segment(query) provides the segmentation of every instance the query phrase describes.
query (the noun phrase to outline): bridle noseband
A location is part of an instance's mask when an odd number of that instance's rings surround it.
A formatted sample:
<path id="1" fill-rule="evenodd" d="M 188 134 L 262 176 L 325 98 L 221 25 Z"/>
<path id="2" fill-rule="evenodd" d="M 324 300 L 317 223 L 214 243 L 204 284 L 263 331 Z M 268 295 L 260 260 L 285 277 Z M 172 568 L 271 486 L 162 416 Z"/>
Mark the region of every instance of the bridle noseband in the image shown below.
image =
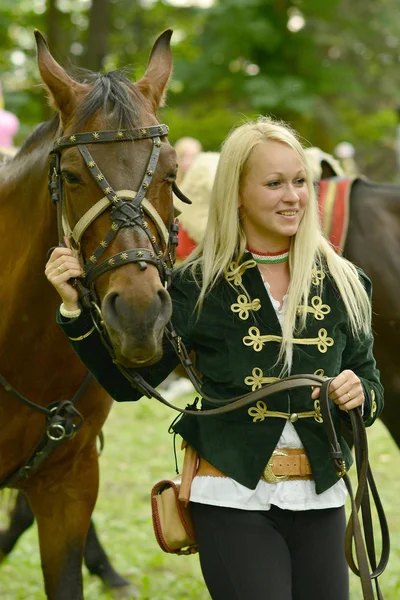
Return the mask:
<path id="1" fill-rule="evenodd" d="M 162 143 L 160 137 L 168 135 L 169 128 L 164 124 L 141 128 L 79 133 L 59 138 L 54 145 L 50 153 L 49 187 L 52 201 L 57 207 L 57 212 L 59 243 L 64 245 L 64 235 L 70 239 L 71 247 L 77 250 L 82 259 L 81 250 L 81 239 L 88 227 L 107 209 L 111 206 L 111 225 L 109 231 L 83 266 L 84 274 L 78 285 L 81 300 L 86 307 L 93 308 L 93 303 L 97 304 L 97 296 L 93 286 L 94 281 L 101 275 L 115 268 L 130 263 L 138 263 L 141 270 L 145 270 L 148 264 L 152 264 L 158 269 L 161 281 L 165 287 L 169 284 L 176 251 L 178 226 L 174 221 L 174 210 L 172 205 L 168 229 L 159 214 L 145 196 L 157 167 Z M 115 191 L 106 179 L 87 148 L 87 144 L 142 140 L 153 139 L 153 145 L 148 163 L 138 191 L 127 190 Z M 105 196 L 100 200 L 83 215 L 72 230 L 69 224 L 63 199 L 63 186 L 60 166 L 62 149 L 77 147 L 92 177 Z M 148 237 L 152 249 L 144 248 L 134 248 L 116 254 L 104 261 L 98 262 L 121 228 L 125 227 L 139 227 Z M 158 245 L 157 240 L 149 228 L 145 215 L 151 219 L 157 229 L 163 248 Z M 182 201 L 191 202 L 174 187 Z"/>

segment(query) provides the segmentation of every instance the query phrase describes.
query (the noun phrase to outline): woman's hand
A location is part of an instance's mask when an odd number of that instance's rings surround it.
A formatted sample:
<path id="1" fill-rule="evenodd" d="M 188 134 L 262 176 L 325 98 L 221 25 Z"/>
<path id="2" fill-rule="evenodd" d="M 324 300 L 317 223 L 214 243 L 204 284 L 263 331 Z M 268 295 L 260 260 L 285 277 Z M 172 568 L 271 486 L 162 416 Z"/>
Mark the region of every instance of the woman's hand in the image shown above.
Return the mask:
<path id="1" fill-rule="evenodd" d="M 352 370 L 344 370 L 336 377 L 332 381 L 329 388 L 329 397 L 334 403 L 338 405 L 339 409 L 346 411 L 362 405 L 365 399 L 363 388 L 360 380 Z M 320 387 L 314 387 L 311 398 L 314 400 L 320 397 Z"/>
<path id="2" fill-rule="evenodd" d="M 77 291 L 69 281 L 72 278 L 81 277 L 84 273 L 76 253 L 70 248 L 56 247 L 52 253 L 45 267 L 45 274 L 50 283 L 53 285 L 61 297 L 66 310 L 73 311 L 79 309 L 78 300 L 79 296 Z"/>

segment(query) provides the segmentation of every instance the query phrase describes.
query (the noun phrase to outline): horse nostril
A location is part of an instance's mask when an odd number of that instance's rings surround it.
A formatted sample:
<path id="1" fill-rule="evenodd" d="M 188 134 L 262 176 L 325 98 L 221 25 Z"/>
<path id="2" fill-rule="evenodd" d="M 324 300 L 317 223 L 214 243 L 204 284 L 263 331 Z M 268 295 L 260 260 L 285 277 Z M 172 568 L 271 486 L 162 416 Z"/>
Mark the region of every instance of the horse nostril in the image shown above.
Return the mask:
<path id="1" fill-rule="evenodd" d="M 171 318 L 172 310 L 172 304 L 170 296 L 168 291 L 162 286 L 157 292 L 160 303 L 160 313 L 166 322 Z"/>
<path id="2" fill-rule="evenodd" d="M 110 292 L 104 299 L 102 309 L 103 315 L 106 319 L 110 326 L 115 329 L 119 329 L 119 319 L 117 303 L 119 296 L 118 292 Z"/>
<path id="3" fill-rule="evenodd" d="M 167 303 L 169 303 L 170 296 L 166 289 L 162 287 L 162 288 L 159 289 L 157 293 L 161 302 L 162 307 L 163 306 Z"/>

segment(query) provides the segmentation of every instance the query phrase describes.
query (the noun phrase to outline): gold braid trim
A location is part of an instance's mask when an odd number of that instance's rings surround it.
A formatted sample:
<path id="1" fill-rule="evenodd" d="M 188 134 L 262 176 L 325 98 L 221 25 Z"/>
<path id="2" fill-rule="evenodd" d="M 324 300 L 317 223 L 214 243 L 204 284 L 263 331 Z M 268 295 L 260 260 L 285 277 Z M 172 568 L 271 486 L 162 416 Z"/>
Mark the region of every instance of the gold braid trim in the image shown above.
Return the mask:
<path id="1" fill-rule="evenodd" d="M 224 273 L 225 278 L 227 282 L 233 281 L 234 285 L 239 286 L 242 284 L 242 276 L 247 269 L 255 267 L 257 264 L 254 259 L 249 259 L 251 260 L 246 261 L 239 265 L 237 261 L 231 261 L 225 270 Z"/>
<path id="2" fill-rule="evenodd" d="M 317 285 L 321 284 L 321 283 L 325 277 L 325 273 L 320 269 L 316 269 L 318 268 L 314 267 L 311 274 L 312 284 L 317 286 Z"/>
<path id="3" fill-rule="evenodd" d="M 70 340 L 73 341 L 80 341 L 88 337 L 95 329 L 94 325 L 88 332 L 76 338 L 69 337 Z"/>
<path id="4" fill-rule="evenodd" d="M 298 316 L 302 311 L 313 313 L 316 320 L 323 320 L 326 315 L 330 313 L 331 309 L 328 304 L 323 304 L 320 296 L 314 296 L 311 301 L 311 306 L 299 305 L 297 309 Z"/>
<path id="5" fill-rule="evenodd" d="M 256 367 L 252 371 L 252 376 L 246 377 L 244 381 L 247 386 L 252 386 L 252 391 L 254 391 L 261 388 L 263 384 L 275 382 L 280 380 L 280 378 L 274 377 L 264 377 L 263 372 L 260 368 Z"/>
<path id="6" fill-rule="evenodd" d="M 256 327 L 251 327 L 248 331 L 248 335 L 243 338 L 244 345 L 253 347 L 254 351 L 259 352 L 261 351 L 265 343 L 272 341 L 278 342 L 282 341 L 282 336 L 272 335 L 261 335 L 259 329 Z M 322 327 L 318 332 L 318 338 L 292 338 L 291 341 L 293 344 L 306 345 L 317 345 L 318 350 L 322 353 L 326 352 L 328 348 L 334 344 L 333 338 L 328 337 L 327 330 Z"/>
<path id="7" fill-rule="evenodd" d="M 261 304 L 260 299 L 256 298 L 252 301 L 248 301 L 248 299 L 243 293 L 237 297 L 237 303 L 232 304 L 230 308 L 235 313 L 239 313 L 238 315 L 240 319 L 245 320 L 249 317 L 249 311 L 257 311 L 261 308 Z"/>
<path id="8" fill-rule="evenodd" d="M 322 369 L 317 369 L 314 373 L 314 375 L 317 375 L 323 377 L 328 377 L 324 375 L 326 374 L 325 373 L 324 369 L 320 368 Z"/>
<path id="9" fill-rule="evenodd" d="M 248 414 L 253 417 L 253 423 L 264 421 L 268 417 L 283 418 L 287 420 L 296 421 L 303 418 L 314 418 L 315 422 L 322 423 L 323 421 L 321 414 L 319 400 L 314 400 L 314 410 L 295 413 L 288 413 L 277 411 L 269 411 L 264 401 L 258 401 L 255 407 L 248 408 Z"/>

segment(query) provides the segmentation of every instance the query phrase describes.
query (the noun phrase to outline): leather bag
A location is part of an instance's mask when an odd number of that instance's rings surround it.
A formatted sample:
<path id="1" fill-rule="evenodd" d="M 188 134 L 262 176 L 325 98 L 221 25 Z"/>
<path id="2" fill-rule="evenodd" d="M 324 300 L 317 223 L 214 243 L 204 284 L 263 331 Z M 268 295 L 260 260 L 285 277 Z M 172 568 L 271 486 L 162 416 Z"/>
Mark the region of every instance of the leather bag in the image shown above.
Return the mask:
<path id="1" fill-rule="evenodd" d="M 153 526 L 157 542 L 164 552 L 176 554 L 192 554 L 197 552 L 197 544 L 193 525 L 191 517 L 189 500 L 191 484 L 197 470 L 198 456 L 194 449 L 188 446 L 183 442 L 185 453 L 182 474 L 173 479 L 164 479 L 155 484 L 151 492 L 151 505 Z"/>

